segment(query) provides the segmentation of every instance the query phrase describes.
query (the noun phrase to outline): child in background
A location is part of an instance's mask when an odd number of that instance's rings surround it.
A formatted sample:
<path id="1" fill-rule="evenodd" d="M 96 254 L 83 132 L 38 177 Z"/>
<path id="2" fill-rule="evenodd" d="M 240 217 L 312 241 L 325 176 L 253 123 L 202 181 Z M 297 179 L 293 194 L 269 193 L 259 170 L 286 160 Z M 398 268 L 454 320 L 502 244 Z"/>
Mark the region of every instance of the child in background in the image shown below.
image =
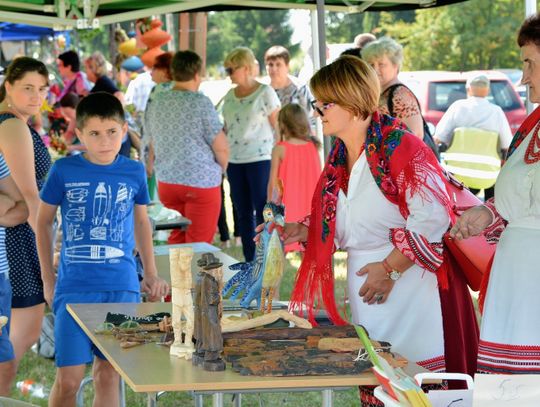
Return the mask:
<path id="1" fill-rule="evenodd" d="M 277 143 L 272 152 L 271 168 L 267 192 L 267 197 L 269 201 L 273 200 L 273 195 L 279 180 L 283 181 L 283 196 L 282 201 L 285 206 L 285 222 L 297 222 L 310 214 L 312 197 L 321 172 L 321 162 L 318 151 L 320 143 L 311 133 L 307 113 L 299 104 L 293 103 L 284 106 L 280 111 L 278 117 L 278 125 L 283 141 Z M 286 252 L 301 250 L 301 246 L 296 243 L 289 245 L 285 248 Z"/>
<path id="2" fill-rule="evenodd" d="M 46 300 L 55 313 L 56 377 L 49 400 L 50 407 L 75 407 L 77 391 L 85 373 L 85 365 L 94 359 L 93 373 L 95 390 L 94 405 L 119 405 L 119 377 L 113 367 L 96 348 L 66 310 L 67 303 L 103 303 L 140 302 L 140 289 L 149 293 L 149 299 L 158 299 L 168 293 L 168 285 L 157 275 L 152 246 L 152 233 L 146 206 L 149 202 L 144 165 L 118 154 L 127 128 L 121 103 L 115 96 L 99 92 L 87 96 L 76 106 L 76 135 L 86 148 L 87 152 L 55 161 L 42 192 L 37 224 L 37 243 Z M 61 208 L 63 236 L 61 257 L 57 280 L 53 268 L 53 224 L 58 206 Z M 134 256 L 135 245 L 138 248 L 144 268 L 144 278 L 139 286 Z"/>

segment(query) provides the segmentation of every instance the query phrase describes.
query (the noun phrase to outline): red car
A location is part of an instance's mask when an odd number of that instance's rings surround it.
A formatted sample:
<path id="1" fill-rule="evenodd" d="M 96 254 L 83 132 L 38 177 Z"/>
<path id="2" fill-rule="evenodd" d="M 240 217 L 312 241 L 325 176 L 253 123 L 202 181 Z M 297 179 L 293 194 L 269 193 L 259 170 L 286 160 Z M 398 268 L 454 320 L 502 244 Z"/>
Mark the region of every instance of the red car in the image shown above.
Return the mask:
<path id="1" fill-rule="evenodd" d="M 436 126 L 444 113 L 453 102 L 467 97 L 465 86 L 467 78 L 474 74 L 483 73 L 490 79 L 490 92 L 487 97 L 489 101 L 501 107 L 507 118 L 513 133 L 519 128 L 526 116 L 526 110 L 522 101 L 506 75 L 497 71 L 479 71 L 461 72 L 439 71 L 413 71 L 399 73 L 399 79 L 411 89 L 417 97 L 420 103 L 423 116 L 429 124 Z"/>

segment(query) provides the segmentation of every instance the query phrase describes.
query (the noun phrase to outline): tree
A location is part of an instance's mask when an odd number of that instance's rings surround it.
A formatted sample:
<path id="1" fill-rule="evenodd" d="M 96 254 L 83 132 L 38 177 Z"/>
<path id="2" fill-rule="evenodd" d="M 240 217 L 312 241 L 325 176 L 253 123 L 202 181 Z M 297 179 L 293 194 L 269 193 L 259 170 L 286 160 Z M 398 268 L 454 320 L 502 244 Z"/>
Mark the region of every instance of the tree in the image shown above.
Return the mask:
<path id="1" fill-rule="evenodd" d="M 327 12 L 326 17 L 327 42 L 332 43 L 352 43 L 356 35 L 365 32 L 370 32 L 378 36 L 384 34 L 385 27 L 380 25 L 381 17 L 389 13 L 377 12 L 351 13 L 350 14 L 335 12 Z M 396 11 L 391 14 L 392 21 L 399 22 L 406 22 L 410 23 L 414 22 L 415 16 L 414 11 Z"/>
<path id="2" fill-rule="evenodd" d="M 292 55 L 299 51 L 299 45 L 290 44 L 293 30 L 288 22 L 289 16 L 289 10 L 248 10 L 244 11 L 213 12 L 209 14 L 208 21 L 207 66 L 222 65 L 226 55 L 236 47 L 244 45 L 253 51 L 259 63 L 263 64 L 264 53 L 271 45 L 281 45 L 289 49 Z"/>
<path id="3" fill-rule="evenodd" d="M 524 0 L 472 0 L 465 2 L 443 7 L 416 11 L 416 20 L 411 23 L 395 21 L 388 12 L 381 17 L 381 25 L 386 33 L 394 38 L 404 46 L 405 51 L 404 70 L 463 70 L 505 68 L 519 67 L 519 49 L 516 43 L 517 31 L 523 19 Z"/>

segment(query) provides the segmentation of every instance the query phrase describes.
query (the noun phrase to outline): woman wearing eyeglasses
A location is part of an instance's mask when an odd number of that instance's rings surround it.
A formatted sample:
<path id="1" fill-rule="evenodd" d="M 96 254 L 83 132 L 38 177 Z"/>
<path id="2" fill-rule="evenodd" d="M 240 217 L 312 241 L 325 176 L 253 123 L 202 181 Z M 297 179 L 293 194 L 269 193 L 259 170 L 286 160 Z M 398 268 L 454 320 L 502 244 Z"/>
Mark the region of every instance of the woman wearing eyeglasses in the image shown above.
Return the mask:
<path id="1" fill-rule="evenodd" d="M 263 223 L 262 213 L 267 194 L 266 188 L 269 178 L 271 163 L 271 153 L 278 134 L 275 130 L 280 104 L 278 97 L 272 87 L 256 81 L 256 61 L 252 51 L 247 48 L 241 47 L 232 51 L 226 58 L 224 64 L 226 71 L 235 87 L 228 92 L 224 99 L 222 111 L 230 147 L 230 158 L 227 174 L 231 189 L 231 196 L 238 215 L 239 229 L 243 247 L 243 253 L 246 261 L 253 260 L 255 249 L 254 238 L 255 218 L 258 224 Z"/>
<path id="2" fill-rule="evenodd" d="M 364 325 L 372 338 L 390 342 L 394 350 L 429 370 L 474 373 L 478 330 L 470 296 L 464 281 L 455 276 L 450 265 L 445 263 L 442 248 L 442 237 L 449 225 L 451 209 L 438 162 L 427 146 L 410 132 L 400 120 L 378 113 L 379 84 L 375 71 L 363 61 L 353 56 L 344 56 L 317 72 L 309 83 L 316 100 L 314 108 L 322 123 L 324 135 L 337 137 L 313 196 L 310 218 L 300 224 L 286 224 L 283 234 L 286 244 L 298 241 L 307 242 L 305 255 L 297 275 L 291 299 L 291 309 L 298 311 L 306 307 L 309 318 L 313 320 L 315 303 L 324 304 L 328 315 L 335 324 L 344 324 L 345 320 L 338 310 L 334 298 L 332 255 L 336 246 L 348 253 L 348 297 L 353 323 Z"/>
<path id="3" fill-rule="evenodd" d="M 32 58 L 21 57 L 14 60 L 7 69 L 4 81 L 0 88 L 0 153 L 4 158 L 10 170 L 12 177 L 26 202 L 29 212 L 28 222 L 17 226 L 6 228 L 5 242 L 12 290 L 12 311 L 10 337 L 14 347 L 16 365 L 23 355 L 39 339 L 45 306 L 41 274 L 34 233 L 39 202 L 39 192 L 51 165 L 51 158 L 39 134 L 27 124 L 30 117 L 40 114 L 40 109 L 49 91 L 48 70 L 42 62 Z M 0 354 L 0 362 L 4 360 Z"/>

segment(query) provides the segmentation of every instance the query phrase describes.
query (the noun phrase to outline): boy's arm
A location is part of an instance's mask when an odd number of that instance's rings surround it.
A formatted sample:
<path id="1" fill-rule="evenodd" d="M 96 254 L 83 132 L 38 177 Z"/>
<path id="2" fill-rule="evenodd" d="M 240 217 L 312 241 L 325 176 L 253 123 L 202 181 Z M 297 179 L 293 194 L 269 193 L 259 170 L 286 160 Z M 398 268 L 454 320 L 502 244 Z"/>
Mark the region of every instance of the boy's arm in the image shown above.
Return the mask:
<path id="1" fill-rule="evenodd" d="M 141 289 L 149 294 L 150 301 L 155 301 L 168 294 L 169 290 L 168 284 L 158 276 L 153 250 L 152 235 L 152 231 L 147 212 L 147 205 L 139 205 L 135 204 L 134 213 L 135 221 L 134 230 L 136 245 L 140 255 L 144 271 L 144 277 L 141 283 Z"/>
<path id="2" fill-rule="evenodd" d="M 13 227 L 26 221 L 29 215 L 28 208 L 21 194 L 11 176 L 7 176 L 7 177 L 0 179 L 0 225 L 6 227 Z"/>
<path id="3" fill-rule="evenodd" d="M 56 280 L 53 264 L 53 227 L 57 209 L 57 206 L 48 204 L 42 201 L 40 204 L 38 211 L 36 236 L 37 248 L 41 270 L 41 277 L 43 282 L 45 299 L 51 308 L 54 295 L 54 291 Z"/>

